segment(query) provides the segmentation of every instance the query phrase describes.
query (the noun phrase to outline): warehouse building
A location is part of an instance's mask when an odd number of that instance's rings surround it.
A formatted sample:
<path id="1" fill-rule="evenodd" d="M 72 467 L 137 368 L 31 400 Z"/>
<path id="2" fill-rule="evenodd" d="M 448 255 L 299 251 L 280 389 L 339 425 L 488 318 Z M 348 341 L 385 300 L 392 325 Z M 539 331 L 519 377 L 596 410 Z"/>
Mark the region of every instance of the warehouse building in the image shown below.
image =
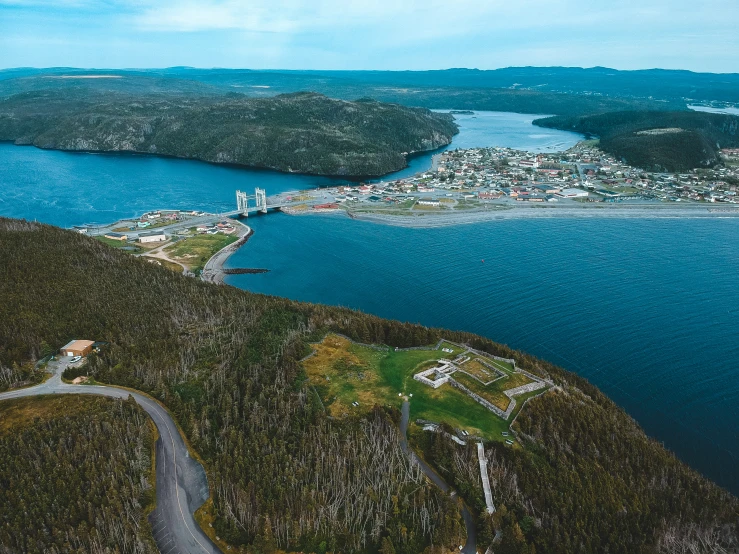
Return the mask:
<path id="1" fill-rule="evenodd" d="M 91 352 L 95 341 L 83 340 L 72 340 L 60 350 L 63 356 L 85 356 Z"/>
<path id="2" fill-rule="evenodd" d="M 151 231 L 153 232 L 143 233 L 139 235 L 139 242 L 144 243 L 161 242 L 167 240 L 164 231 Z"/>

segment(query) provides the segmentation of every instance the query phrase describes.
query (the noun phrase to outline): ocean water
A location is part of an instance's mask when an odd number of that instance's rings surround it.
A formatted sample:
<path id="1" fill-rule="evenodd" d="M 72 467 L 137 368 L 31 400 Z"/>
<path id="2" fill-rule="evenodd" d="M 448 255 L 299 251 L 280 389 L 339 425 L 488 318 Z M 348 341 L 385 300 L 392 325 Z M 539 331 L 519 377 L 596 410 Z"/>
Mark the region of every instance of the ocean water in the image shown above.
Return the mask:
<path id="1" fill-rule="evenodd" d="M 9 143 L 0 143 L 0 216 L 29 218 L 64 227 L 89 223 L 106 223 L 122 218 L 135 216 L 152 209 L 201 209 L 214 212 L 235 210 L 235 190 L 240 189 L 252 192 L 255 187 L 262 187 L 271 195 L 287 191 L 341 184 L 346 180 L 221 166 L 195 161 L 137 155 L 71 153 L 16 146 Z M 555 151 L 573 146 L 581 137 L 576 133 L 538 128 L 531 125 L 531 120 L 541 116 L 496 112 L 476 112 L 475 116 L 457 115 L 461 130 L 449 146 L 439 149 L 434 154 L 450 148 L 465 148 L 498 145 L 538 151 Z M 432 152 L 411 157 L 407 168 L 381 179 L 407 177 L 431 167 Z"/>
<path id="2" fill-rule="evenodd" d="M 230 261 L 231 266 L 270 268 L 267 274 L 229 276 L 230 284 L 258 292 L 356 308 L 386 317 L 475 332 L 548 359 L 591 380 L 633 416 L 652 435 L 701 472 L 739 495 L 739 304 L 735 299 L 739 260 L 736 255 L 739 221 L 731 219 L 691 220 L 509 220 L 434 229 L 406 229 L 350 220 L 339 216 L 291 216 L 275 213 L 248 219 L 256 234 Z M 268 194 L 337 183 L 331 179 L 231 168 L 190 161 L 143 156 L 74 154 L 0 144 L 0 216 L 28 218 L 65 227 L 133 216 L 153 208 L 197 208 L 216 212 L 234 210 L 236 189 L 266 188 Z M 533 115 L 478 113 L 473 116 L 458 115 L 462 130 L 450 147 L 505 146 L 534 150 L 556 150 L 574 145 L 577 135 L 532 127 Z M 403 177 L 430 166 L 430 153 L 410 159 L 410 167 L 384 179 Z"/>
<path id="3" fill-rule="evenodd" d="M 634 417 L 650 436 L 657 438 L 689 464 L 739 495 L 739 305 L 737 295 L 739 220 L 730 219 L 507 220 L 432 229 L 409 229 L 351 220 L 341 216 L 292 216 L 278 214 L 249 220 L 256 235 L 228 261 L 231 267 L 268 268 L 270 273 L 227 276 L 227 283 L 256 292 L 349 307 L 394 319 L 474 332 L 546 359 L 589 379 Z"/>

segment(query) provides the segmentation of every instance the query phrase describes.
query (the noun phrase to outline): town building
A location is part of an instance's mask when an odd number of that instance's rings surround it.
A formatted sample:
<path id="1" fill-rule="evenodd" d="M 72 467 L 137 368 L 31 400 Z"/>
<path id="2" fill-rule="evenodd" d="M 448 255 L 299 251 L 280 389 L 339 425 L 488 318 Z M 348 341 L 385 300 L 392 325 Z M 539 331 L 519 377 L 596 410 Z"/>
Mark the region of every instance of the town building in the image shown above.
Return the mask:
<path id="1" fill-rule="evenodd" d="M 139 235 L 139 242 L 143 244 L 148 243 L 167 241 L 166 234 L 162 231 L 151 231 L 153 232 L 143 233 Z"/>
<path id="2" fill-rule="evenodd" d="M 66 344 L 60 351 L 63 356 L 85 356 L 91 352 L 95 341 L 85 340 L 79 340 L 75 339 Z"/>

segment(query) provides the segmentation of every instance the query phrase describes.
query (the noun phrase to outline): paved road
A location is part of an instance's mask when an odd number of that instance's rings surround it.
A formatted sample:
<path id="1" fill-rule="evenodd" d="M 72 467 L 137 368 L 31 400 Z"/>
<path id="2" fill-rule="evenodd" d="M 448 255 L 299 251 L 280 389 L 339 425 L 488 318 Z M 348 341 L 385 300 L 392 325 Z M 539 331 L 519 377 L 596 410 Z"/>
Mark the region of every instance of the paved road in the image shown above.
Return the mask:
<path id="1" fill-rule="evenodd" d="M 69 364 L 69 358 L 60 358 L 53 376 L 44 383 L 34 387 L 1 393 L 0 400 L 14 398 L 50 394 L 92 394 L 125 399 L 132 395 L 136 401 L 149 415 L 157 427 L 160 437 L 156 444 L 156 486 L 157 508 L 150 516 L 157 545 L 163 554 L 216 554 L 221 552 L 203 532 L 194 520 L 193 514 L 209 497 L 207 478 L 203 467 L 195 460 L 191 458 L 174 422 L 168 412 L 156 402 L 140 394 L 109 386 L 69 385 L 61 382 L 61 373 Z"/>
<path id="2" fill-rule="evenodd" d="M 418 464 L 426 476 L 439 488 L 446 493 L 456 494 L 444 480 L 423 460 L 414 453 L 410 448 L 407 441 L 407 430 L 409 422 L 409 415 L 410 405 L 407 400 L 403 402 L 401 412 L 401 446 L 404 452 L 410 457 L 413 462 Z M 467 539 L 466 543 L 461 551 L 464 554 L 474 554 L 477 552 L 476 547 L 476 530 L 474 521 L 466 505 L 462 500 L 462 513 L 467 533 Z"/>
<path id="3" fill-rule="evenodd" d="M 184 220 L 174 222 L 168 225 L 155 228 L 138 228 L 133 231 L 124 232 L 131 238 L 138 237 L 139 234 L 154 231 L 164 231 L 170 234 L 178 231 L 196 227 L 201 224 L 210 224 L 215 221 L 219 221 L 238 214 L 237 210 L 218 214 L 209 214 L 202 216 L 187 216 Z M 92 236 L 103 235 L 111 231 L 115 228 L 135 223 L 138 219 L 127 219 L 104 225 L 92 225 L 88 227 L 88 234 Z"/>
<path id="4" fill-rule="evenodd" d="M 243 244 L 242 240 L 245 242 L 252 232 L 250 227 L 236 220 L 234 224 L 236 227 L 238 240 L 215 253 L 206 263 L 201 273 L 201 279 L 206 282 L 222 284 L 224 280 L 223 266 L 230 256 L 238 250 Z"/>

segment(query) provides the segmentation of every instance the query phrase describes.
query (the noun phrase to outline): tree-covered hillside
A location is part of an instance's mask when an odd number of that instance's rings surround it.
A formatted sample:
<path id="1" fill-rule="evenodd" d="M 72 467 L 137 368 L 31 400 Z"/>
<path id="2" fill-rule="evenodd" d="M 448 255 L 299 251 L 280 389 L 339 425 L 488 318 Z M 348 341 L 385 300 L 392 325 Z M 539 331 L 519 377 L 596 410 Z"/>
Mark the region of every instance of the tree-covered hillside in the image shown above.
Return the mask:
<path id="1" fill-rule="evenodd" d="M 72 337 L 106 341 L 110 344 L 90 360 L 90 373 L 99 381 L 122 384 L 147 391 L 166 404 L 206 463 L 213 499 L 214 528 L 220 537 L 252 554 L 288 550 L 308 552 L 440 552 L 465 542 L 457 501 L 438 492 L 405 457 L 399 443 L 398 405 L 379 406 L 364 417 L 328 418 L 298 361 L 330 330 L 363 342 L 403 347 L 436 343 L 442 336 L 500 356 L 516 358 L 518 365 L 552 379 L 559 389 L 529 402 L 516 424 L 524 448 L 515 450 L 494 444 L 487 447 L 494 460 L 490 473 L 499 514 L 495 519 L 482 514 L 480 480 L 473 451 L 456 446 L 441 435 L 412 437 L 437 469 L 448 477 L 476 512 L 482 552 L 492 542 L 495 528 L 503 530 L 496 553 L 569 552 L 640 553 L 710 551 L 700 546 L 705 536 L 730 553 L 738 550 L 739 501 L 689 469 L 643 433 L 629 417 L 589 383 L 555 366 L 476 336 L 390 321 L 353 311 L 252 294 L 229 287 L 208 285 L 138 260 L 82 235 L 28 222 L 0 219 L 0 364 L 7 366 L 38 357 L 42 342 L 59 347 Z M 683 550 L 665 549 L 678 543 Z"/>
<path id="2" fill-rule="evenodd" d="M 133 402 L 69 395 L 57 395 L 53 397 L 31 397 L 0 402 L 0 553 L 49 554 L 145 554 L 157 552 L 146 512 L 154 502 L 154 480 L 152 468 L 153 429 L 146 414 Z"/>
<path id="3" fill-rule="evenodd" d="M 625 110 L 685 110 L 684 95 L 674 94 L 686 90 L 695 92 L 696 86 L 690 85 L 696 77 L 708 99 L 720 100 L 727 94 L 739 102 L 735 80 L 726 81 L 722 76 L 702 76 L 694 74 L 686 79 L 680 79 L 678 87 L 666 87 L 664 75 L 641 75 L 637 72 L 619 72 L 602 68 L 589 70 L 574 68 L 511 68 L 495 71 L 456 69 L 440 71 L 289 71 L 234 69 L 202 69 L 180 68 L 136 70 L 88 70 L 68 68 L 0 70 L 0 96 L 50 89 L 83 89 L 141 95 L 151 94 L 176 95 L 184 94 L 217 95 L 238 92 L 253 97 L 266 97 L 302 91 L 311 91 L 346 100 L 369 97 L 379 101 L 426 108 L 486 110 L 575 116 Z M 90 75 L 104 76 L 94 79 L 79 78 Z"/>
<path id="4" fill-rule="evenodd" d="M 534 124 L 544 127 L 575 131 L 599 137 L 601 148 L 632 165 L 649 170 L 664 171 L 683 171 L 695 168 L 712 167 L 720 162 L 719 149 L 739 146 L 739 116 L 688 111 L 672 112 L 630 111 L 579 117 L 568 117 L 558 116 L 536 120 Z"/>
<path id="5" fill-rule="evenodd" d="M 409 153 L 434 149 L 449 143 L 458 129 L 450 115 L 434 113 L 428 110 L 370 101 L 351 102 L 331 99 L 315 93 L 298 93 L 267 98 L 249 98 L 240 94 L 202 96 L 162 94 L 139 94 L 73 87 L 46 89 L 0 98 L 0 139 L 44 148 L 77 151 L 146 153 L 321 175 L 376 176 L 402 169 Z"/>

